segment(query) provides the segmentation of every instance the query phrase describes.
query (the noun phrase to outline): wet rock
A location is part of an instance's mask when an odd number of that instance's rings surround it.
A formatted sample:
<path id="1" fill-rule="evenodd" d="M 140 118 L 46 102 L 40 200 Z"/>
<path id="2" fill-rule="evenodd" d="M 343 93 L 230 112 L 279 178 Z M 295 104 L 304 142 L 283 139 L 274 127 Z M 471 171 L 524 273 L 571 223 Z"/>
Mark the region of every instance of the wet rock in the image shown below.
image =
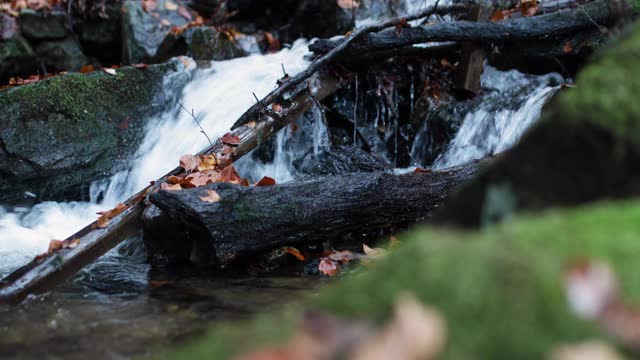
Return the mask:
<path id="1" fill-rule="evenodd" d="M 120 4 L 107 4 L 105 7 L 105 17 L 101 17 L 95 16 L 81 19 L 74 27 L 86 55 L 95 57 L 100 60 L 103 64 L 112 64 L 119 63 L 121 58 L 121 38 L 122 8 Z"/>
<path id="2" fill-rule="evenodd" d="M 7 39 L 0 39 L 0 84 L 4 84 L 8 83 L 9 79 L 16 76 L 23 77 L 28 77 L 29 75 L 36 74 L 40 68 L 40 63 L 36 54 L 26 40 L 18 35 Z"/>
<path id="3" fill-rule="evenodd" d="M 67 27 L 67 14 L 63 11 L 52 11 L 45 14 L 43 11 L 36 11 L 28 9 L 23 9 L 19 15 L 19 21 L 20 31 L 23 36 L 31 40 L 42 40 L 63 39 L 67 34 L 66 25 Z"/>
<path id="4" fill-rule="evenodd" d="M 3 111 L 0 117 L 0 203 L 9 204 L 24 201 L 23 194 L 29 192 L 35 194 L 39 200 L 79 199 L 82 194 L 81 188 L 99 177 L 107 177 L 124 168 L 144 135 L 143 129 L 147 120 L 170 104 L 172 99 L 166 99 L 162 90 L 163 78 L 170 73 L 179 80 L 175 80 L 173 87 L 183 86 L 188 75 L 180 71 L 184 67 L 181 60 L 141 69 L 131 67 L 118 69 L 115 76 L 98 70 L 88 74 L 71 74 L 54 77 L 35 83 L 7 89 L 0 91 L 0 107 Z M 168 93 L 174 89 L 165 89 Z"/>
<path id="5" fill-rule="evenodd" d="M 293 162 L 294 167 L 302 174 L 313 176 L 328 175 L 336 175 L 357 172 L 363 172 L 386 171 L 390 170 L 379 159 L 359 148 L 351 146 L 335 146 L 322 151 L 318 155 L 310 154 Z"/>
<path id="6" fill-rule="evenodd" d="M 89 63 L 89 61 L 83 52 L 78 42 L 72 37 L 68 37 L 61 40 L 55 40 L 42 42 L 35 45 L 35 51 L 41 59 L 47 70 L 54 73 L 65 71 L 78 71 L 84 65 Z"/>
<path id="7" fill-rule="evenodd" d="M 181 34 L 177 35 L 173 33 L 168 34 L 158 49 L 154 60 L 159 62 L 164 61 L 174 56 L 185 55 L 197 60 L 225 60 L 247 55 L 245 51 L 240 48 L 233 40 L 211 27 L 200 26 L 187 29 Z"/>
<path id="8" fill-rule="evenodd" d="M 354 28 L 354 19 L 351 12 L 338 6 L 336 1 L 316 0 L 307 0 L 300 3 L 291 23 L 291 30 L 289 31 L 293 40 L 299 36 L 308 37 L 331 37 L 336 35 L 343 34 Z"/>
<path id="9" fill-rule="evenodd" d="M 174 0 L 158 0 L 156 10 L 149 12 L 144 11 L 140 1 L 129 0 L 124 3 L 122 23 L 122 59 L 124 63 L 130 64 L 150 62 L 155 55 L 167 32 L 173 26 L 181 26 L 187 23 L 186 19 L 180 15 L 174 10 L 168 10 L 166 4 L 170 1 L 174 6 L 178 3 Z M 168 8 L 173 8 L 170 4 Z"/>
<path id="10" fill-rule="evenodd" d="M 17 35 L 18 30 L 18 26 L 15 18 L 5 14 L 0 13 L 0 40 L 6 40 L 12 38 Z"/>

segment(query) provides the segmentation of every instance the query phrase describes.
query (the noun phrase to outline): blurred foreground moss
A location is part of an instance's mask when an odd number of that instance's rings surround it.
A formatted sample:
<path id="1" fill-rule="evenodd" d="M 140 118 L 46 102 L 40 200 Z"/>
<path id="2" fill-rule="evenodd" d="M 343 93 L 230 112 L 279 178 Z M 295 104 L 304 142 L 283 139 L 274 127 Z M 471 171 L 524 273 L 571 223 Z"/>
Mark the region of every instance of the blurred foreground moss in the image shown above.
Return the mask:
<path id="1" fill-rule="evenodd" d="M 586 257 L 606 261 L 617 271 L 626 299 L 640 299 L 640 274 L 636 266 L 640 253 L 640 200 L 612 203 L 605 203 L 565 210 L 552 210 L 536 216 L 522 215 L 507 223 L 472 232 L 431 228 L 414 230 L 402 238 L 403 245 L 373 266 L 322 290 L 320 294 L 309 298 L 301 305 L 290 306 L 275 313 L 260 316 L 250 321 L 218 326 L 202 338 L 172 353 L 165 355 L 168 359 L 197 358 L 225 359 L 267 344 L 283 343 L 296 326 L 304 309 L 324 310 L 347 318 L 381 320 L 387 317 L 398 294 L 409 291 L 422 301 L 440 310 L 447 319 L 449 330 L 448 346 L 443 358 L 452 359 L 538 359 L 548 353 L 555 344 L 595 338 L 601 335 L 593 325 L 577 319 L 567 306 L 562 283 L 564 269 L 568 262 Z"/>

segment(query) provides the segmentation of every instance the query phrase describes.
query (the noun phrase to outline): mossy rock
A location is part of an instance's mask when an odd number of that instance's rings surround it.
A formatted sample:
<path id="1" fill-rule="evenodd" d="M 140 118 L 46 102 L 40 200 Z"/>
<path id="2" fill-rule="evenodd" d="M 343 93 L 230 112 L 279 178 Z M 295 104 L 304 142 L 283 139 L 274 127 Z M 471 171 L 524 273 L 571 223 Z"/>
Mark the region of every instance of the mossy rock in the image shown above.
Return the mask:
<path id="1" fill-rule="evenodd" d="M 0 108 L 4 110 L 0 115 L 0 203 L 14 203 L 21 200 L 25 191 L 34 193 L 41 199 L 77 199 L 81 192 L 80 188 L 98 178 L 107 177 L 126 166 L 128 158 L 135 152 L 144 134 L 144 126 L 152 116 L 165 109 L 170 100 L 165 98 L 163 90 L 163 79 L 168 73 L 182 71 L 185 64 L 178 60 L 142 69 L 131 67 L 117 69 L 115 76 L 99 70 L 86 74 L 77 73 L 57 76 L 35 83 L 7 89 L 0 92 Z M 183 73 L 184 79 L 175 82 L 175 86 L 185 85 L 188 75 Z"/>
<path id="2" fill-rule="evenodd" d="M 571 310 L 565 297 L 563 277 L 566 266 L 576 259 L 591 258 L 609 263 L 619 275 L 625 298 L 640 301 L 640 279 L 636 267 L 640 246 L 640 202 L 635 200 L 621 203 L 606 203 L 570 210 L 551 210 L 539 216 L 520 216 L 510 222 L 477 232 L 467 232 L 434 228 L 417 229 L 401 238 L 403 245 L 372 266 L 362 270 L 321 291 L 319 295 L 309 298 L 301 305 L 292 305 L 274 314 L 263 315 L 251 321 L 219 326 L 206 336 L 167 356 L 168 359 L 195 358 L 223 359 L 270 344 L 282 344 L 295 329 L 304 310 L 325 311 L 349 319 L 367 319 L 380 322 L 387 318 L 394 302 L 401 293 L 408 292 L 416 295 L 420 300 L 442 312 L 448 322 L 449 340 L 443 359 L 540 359 L 557 344 L 587 340 L 603 336 L 595 325 L 578 319 Z"/>
<path id="3" fill-rule="evenodd" d="M 640 43 L 640 23 L 628 30 L 618 41 L 603 47 L 592 64 L 586 67 L 578 76 L 575 88 L 564 90 L 548 107 L 542 118 L 513 149 L 500 157 L 490 167 L 453 197 L 435 219 L 470 226 L 475 226 L 500 219 L 515 209 L 542 209 L 552 205 L 573 205 L 605 198 L 619 198 L 640 194 L 640 169 L 637 165 L 640 161 L 640 103 L 635 99 L 640 91 Z M 500 209 L 501 196 L 495 197 L 496 189 L 501 189 L 502 194 L 513 199 L 513 206 Z"/>

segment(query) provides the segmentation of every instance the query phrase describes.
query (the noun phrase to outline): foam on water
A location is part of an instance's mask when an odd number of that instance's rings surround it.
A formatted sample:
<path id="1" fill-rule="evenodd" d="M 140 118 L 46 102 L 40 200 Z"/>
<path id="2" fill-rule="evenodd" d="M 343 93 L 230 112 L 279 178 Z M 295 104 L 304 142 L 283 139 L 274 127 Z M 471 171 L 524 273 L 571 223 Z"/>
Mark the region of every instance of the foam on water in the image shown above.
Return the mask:
<path id="1" fill-rule="evenodd" d="M 92 202 L 73 202 L 67 203 L 45 202 L 28 209 L 8 212 L 0 207 L 0 277 L 26 262 L 35 255 L 46 250 L 50 240 L 66 238 L 97 218 L 96 212 L 111 208 L 118 203 L 176 166 L 181 155 L 197 152 L 206 146 L 208 142 L 189 113 L 177 106 L 149 122 L 144 139 L 133 160 L 131 170 L 117 174 L 108 181 L 96 182 L 91 190 Z M 309 64 L 302 57 L 308 52 L 306 40 L 298 40 L 292 47 L 270 55 L 257 55 L 226 61 L 212 63 L 211 68 L 204 70 L 193 70 L 193 80 L 184 88 L 181 100 L 188 112 L 192 110 L 209 136 L 214 139 L 224 134 L 247 107 L 255 102 L 253 93 L 261 98 L 274 88 L 278 78 L 282 76 L 282 65 L 291 76 L 301 71 Z"/>

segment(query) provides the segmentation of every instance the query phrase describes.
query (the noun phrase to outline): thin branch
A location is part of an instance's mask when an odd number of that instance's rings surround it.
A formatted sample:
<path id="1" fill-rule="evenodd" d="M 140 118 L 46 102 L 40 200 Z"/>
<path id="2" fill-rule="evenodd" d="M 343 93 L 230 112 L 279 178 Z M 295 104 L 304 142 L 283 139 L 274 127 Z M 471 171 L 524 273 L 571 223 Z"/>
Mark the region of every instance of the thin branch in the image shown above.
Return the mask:
<path id="1" fill-rule="evenodd" d="M 181 108 L 183 110 L 189 114 L 190 114 L 193 119 L 200 129 L 200 131 L 207 139 L 211 147 L 213 147 L 214 146 L 212 141 L 205 131 L 196 117 L 193 108 L 190 113 L 180 101 L 176 101 Z"/>

